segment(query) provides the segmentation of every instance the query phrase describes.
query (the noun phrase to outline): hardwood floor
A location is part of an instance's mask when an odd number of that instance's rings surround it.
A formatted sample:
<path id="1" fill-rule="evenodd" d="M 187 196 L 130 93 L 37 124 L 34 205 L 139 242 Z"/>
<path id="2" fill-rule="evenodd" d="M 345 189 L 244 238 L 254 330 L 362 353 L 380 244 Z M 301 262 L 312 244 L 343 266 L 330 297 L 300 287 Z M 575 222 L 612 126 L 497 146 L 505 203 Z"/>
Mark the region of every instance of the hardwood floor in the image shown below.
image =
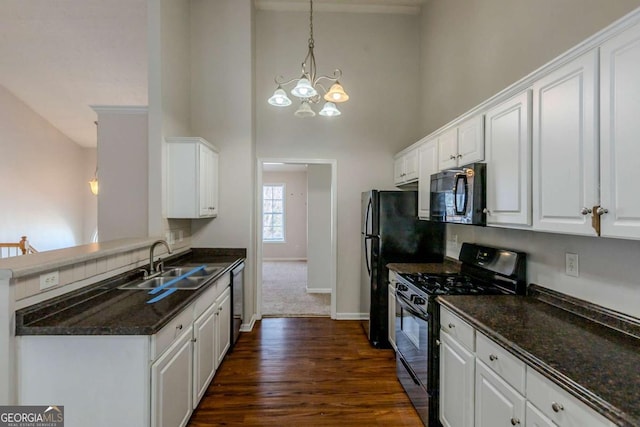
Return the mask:
<path id="1" fill-rule="evenodd" d="M 391 426 L 422 427 L 422 423 L 396 378 L 394 354 L 392 350 L 377 350 L 370 346 L 359 323 L 355 321 L 335 321 L 324 318 L 272 318 L 257 323 L 252 332 L 242 334 L 234 350 L 225 359 L 188 425 L 192 427 L 239 425 L 250 426 Z"/>

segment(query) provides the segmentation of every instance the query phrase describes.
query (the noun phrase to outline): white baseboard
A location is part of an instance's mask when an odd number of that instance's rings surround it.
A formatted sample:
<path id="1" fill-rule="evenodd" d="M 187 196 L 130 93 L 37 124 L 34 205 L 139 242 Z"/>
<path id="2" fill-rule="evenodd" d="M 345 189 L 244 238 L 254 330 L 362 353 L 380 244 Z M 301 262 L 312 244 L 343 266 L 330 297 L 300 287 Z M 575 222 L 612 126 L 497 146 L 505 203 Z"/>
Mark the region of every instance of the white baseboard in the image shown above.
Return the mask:
<path id="1" fill-rule="evenodd" d="M 257 320 L 255 315 L 254 314 L 251 318 L 249 323 L 248 324 L 246 323 L 241 324 L 240 331 L 243 332 L 251 332 L 255 324 L 256 320 Z"/>
<path id="2" fill-rule="evenodd" d="M 299 261 L 307 261 L 307 258 L 263 258 L 263 261 L 270 262 L 276 262 Z"/>
<path id="3" fill-rule="evenodd" d="M 308 288 L 308 286 L 306 289 L 306 293 L 313 294 L 331 294 L 331 288 Z"/>
<path id="4" fill-rule="evenodd" d="M 369 318 L 369 313 L 336 313 L 336 315 L 335 319 L 338 320 L 368 320 Z"/>

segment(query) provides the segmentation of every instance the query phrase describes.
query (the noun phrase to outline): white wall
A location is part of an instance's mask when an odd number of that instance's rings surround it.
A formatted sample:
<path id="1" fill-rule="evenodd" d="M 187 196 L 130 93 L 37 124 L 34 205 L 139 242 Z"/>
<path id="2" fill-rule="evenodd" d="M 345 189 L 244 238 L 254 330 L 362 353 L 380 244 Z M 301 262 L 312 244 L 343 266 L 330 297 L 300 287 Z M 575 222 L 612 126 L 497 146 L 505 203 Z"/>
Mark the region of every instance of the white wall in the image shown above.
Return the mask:
<path id="1" fill-rule="evenodd" d="M 640 5 L 640 0 L 535 0 L 429 0 L 422 7 L 421 53 L 422 97 L 420 126 L 422 135 L 426 135 L 459 116 L 546 63 Z"/>
<path id="2" fill-rule="evenodd" d="M 307 292 L 331 292 L 330 276 L 326 273 L 331 271 L 331 214 L 332 210 L 331 201 L 331 165 L 323 164 L 311 164 L 307 166 L 308 182 L 308 236 L 309 242 L 308 247 Z M 360 259 L 356 255 L 355 259 Z"/>
<path id="3" fill-rule="evenodd" d="M 293 116 L 295 106 L 278 110 L 265 102 L 274 89 L 274 76 L 297 77 L 301 62 L 306 54 L 308 34 L 308 13 L 257 10 L 256 15 L 256 153 L 259 158 L 312 158 L 337 160 L 337 318 L 360 317 L 359 275 L 360 241 L 359 237 L 361 192 L 376 187 L 382 189 L 392 187 L 392 154 L 417 140 L 419 96 L 419 18 L 415 16 L 314 12 L 314 32 L 318 70 L 322 74 L 330 73 L 339 66 L 344 74 L 341 82 L 352 99 L 341 106 L 343 116 L 330 118 L 299 119 Z"/>
<path id="4" fill-rule="evenodd" d="M 211 221 L 192 221 L 192 242 L 194 247 L 224 247 L 247 248 L 247 262 L 245 274 L 245 314 L 256 313 L 255 298 L 254 261 L 255 229 L 254 222 L 255 196 L 255 159 L 253 109 L 254 80 L 253 67 L 253 9 L 251 0 L 191 0 L 191 125 L 193 134 L 207 139 L 219 148 L 219 216 Z"/>
<path id="5" fill-rule="evenodd" d="M 131 237 L 144 237 L 148 235 L 148 120 L 146 107 L 139 108 L 127 107 L 94 107 L 98 115 L 98 178 L 99 184 L 98 207 L 98 232 L 100 241 L 107 241 Z"/>
<path id="6" fill-rule="evenodd" d="M 424 5 L 422 16 L 422 89 L 421 130 L 426 135 L 533 71 L 640 5 L 639 0 L 602 1 L 598 0 L 545 0 L 533 2 L 526 0 L 503 1 L 499 0 L 431 0 Z M 447 225 L 447 255 L 457 255 L 459 246 L 450 243 L 454 234 L 459 242 L 467 241 L 520 250 L 528 253 L 528 281 L 635 316 L 640 316 L 639 265 L 640 242 L 493 228 Z M 565 274 L 565 252 L 579 254 L 580 278 L 573 278 Z"/>
<path id="7" fill-rule="evenodd" d="M 95 149 L 83 148 L 64 135 L 0 84 L 0 193 L 1 206 L 0 215 L 0 242 L 19 242 L 21 235 L 27 235 L 32 245 L 39 251 L 56 249 L 88 243 L 96 226 L 96 198 L 90 193 L 88 183 L 95 169 Z"/>
<path id="8" fill-rule="evenodd" d="M 263 172 L 263 185 L 272 184 L 285 184 L 285 242 L 263 242 L 263 259 L 272 260 L 307 260 L 307 171 L 302 171 L 290 172 Z"/>
<path id="9" fill-rule="evenodd" d="M 180 220 L 166 220 L 164 200 L 165 176 L 163 172 L 165 155 L 164 150 L 164 136 L 193 136 L 190 125 L 191 107 L 191 66 L 190 62 L 191 52 L 191 0 L 149 0 L 148 7 L 149 90 L 148 191 L 148 234 L 154 236 L 165 236 L 169 230 L 181 230 L 186 237 L 191 234 L 190 221 Z"/>

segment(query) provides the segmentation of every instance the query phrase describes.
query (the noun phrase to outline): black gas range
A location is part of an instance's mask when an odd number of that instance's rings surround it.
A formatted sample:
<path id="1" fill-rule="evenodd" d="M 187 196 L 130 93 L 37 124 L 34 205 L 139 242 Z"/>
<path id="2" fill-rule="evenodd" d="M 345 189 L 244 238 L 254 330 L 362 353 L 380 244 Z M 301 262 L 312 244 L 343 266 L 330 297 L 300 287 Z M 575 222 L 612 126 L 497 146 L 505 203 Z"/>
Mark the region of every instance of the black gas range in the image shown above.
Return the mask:
<path id="1" fill-rule="evenodd" d="M 524 253 L 472 244 L 464 243 L 460 251 L 461 271 L 454 274 L 408 273 L 400 274 L 396 287 L 396 319 L 397 373 L 399 379 L 412 401 L 424 424 L 430 427 L 439 427 L 438 412 L 439 368 L 439 350 L 437 346 L 440 324 L 439 308 L 435 298 L 440 295 L 486 295 L 505 294 L 524 295 L 526 291 L 526 257 Z"/>

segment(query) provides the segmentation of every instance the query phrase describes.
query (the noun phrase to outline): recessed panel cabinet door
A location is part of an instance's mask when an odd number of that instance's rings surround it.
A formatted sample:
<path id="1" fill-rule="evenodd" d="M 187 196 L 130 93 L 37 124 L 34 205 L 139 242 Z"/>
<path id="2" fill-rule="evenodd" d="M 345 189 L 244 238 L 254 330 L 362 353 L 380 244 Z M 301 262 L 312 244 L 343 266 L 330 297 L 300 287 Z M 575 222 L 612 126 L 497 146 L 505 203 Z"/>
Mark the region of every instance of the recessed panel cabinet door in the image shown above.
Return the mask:
<path id="1" fill-rule="evenodd" d="M 457 167 L 458 163 L 458 128 L 456 127 L 449 130 L 438 137 L 438 150 L 439 160 L 438 164 L 439 170 L 443 170 Z"/>
<path id="2" fill-rule="evenodd" d="M 430 199 L 431 175 L 438 172 L 438 146 L 437 141 L 433 140 L 422 145 L 418 150 L 419 156 L 419 169 L 418 192 L 418 215 L 420 219 L 430 219 Z"/>
<path id="3" fill-rule="evenodd" d="M 440 336 L 440 411 L 439 418 L 444 427 L 474 427 L 474 399 L 475 359 L 474 355 L 446 333 L 441 331 Z"/>
<path id="4" fill-rule="evenodd" d="M 464 166 L 468 164 L 484 160 L 485 151 L 484 138 L 484 118 L 481 114 L 460 124 L 458 128 L 458 138 L 457 157 L 458 166 Z"/>
<path id="5" fill-rule="evenodd" d="M 531 151 L 530 120 L 531 91 L 527 91 L 486 112 L 485 116 L 486 124 L 485 147 L 485 159 L 487 166 L 487 188 L 486 192 L 487 220 L 487 225 L 531 225 L 531 198 L 530 167 Z"/>
<path id="6" fill-rule="evenodd" d="M 214 304 L 209 308 L 194 322 L 194 390 L 193 409 L 195 409 L 205 392 L 209 384 L 215 373 L 216 366 L 215 323 L 217 306 Z"/>
<path id="7" fill-rule="evenodd" d="M 490 427 L 516 425 L 524 425 L 525 415 L 525 398 L 509 385 L 482 362 L 476 359 L 476 366 L 475 427 Z"/>
<path id="8" fill-rule="evenodd" d="M 599 201 L 598 182 L 598 166 L 599 160 L 597 130 L 597 50 L 593 50 L 548 75 L 535 83 L 533 87 L 533 180 L 534 210 L 533 225 L 535 230 L 565 233 L 592 235 L 597 234 L 592 227 L 591 210 Z"/>
<path id="9" fill-rule="evenodd" d="M 600 111 L 601 176 L 602 236 L 629 238 L 640 238 L 640 202 L 637 175 L 640 164 L 640 26 L 635 26 L 603 44 L 600 51 L 601 84 L 600 89 L 601 106 Z"/>
<path id="10" fill-rule="evenodd" d="M 221 363 L 230 347 L 231 339 L 230 331 L 231 329 L 231 310 L 230 289 L 228 286 L 223 293 L 216 301 L 217 310 L 216 329 L 217 334 L 216 335 L 217 339 L 216 348 L 217 348 L 216 355 L 217 356 L 216 369 Z"/>

